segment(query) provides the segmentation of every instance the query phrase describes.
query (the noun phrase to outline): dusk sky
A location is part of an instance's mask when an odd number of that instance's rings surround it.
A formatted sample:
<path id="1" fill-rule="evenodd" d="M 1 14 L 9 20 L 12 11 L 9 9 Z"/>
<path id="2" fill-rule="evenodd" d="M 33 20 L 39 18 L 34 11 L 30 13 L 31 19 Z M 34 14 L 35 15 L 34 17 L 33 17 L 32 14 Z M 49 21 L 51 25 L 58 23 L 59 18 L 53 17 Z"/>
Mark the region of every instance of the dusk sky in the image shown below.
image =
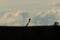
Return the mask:
<path id="1" fill-rule="evenodd" d="M 0 25 L 4 26 L 2 25 L 7 26 L 25 26 L 28 21 L 29 18 L 31 18 L 31 22 L 30 22 L 29 26 L 42 25 L 53 25 L 55 21 L 58 21 L 60 24 L 60 0 L 0 0 Z"/>

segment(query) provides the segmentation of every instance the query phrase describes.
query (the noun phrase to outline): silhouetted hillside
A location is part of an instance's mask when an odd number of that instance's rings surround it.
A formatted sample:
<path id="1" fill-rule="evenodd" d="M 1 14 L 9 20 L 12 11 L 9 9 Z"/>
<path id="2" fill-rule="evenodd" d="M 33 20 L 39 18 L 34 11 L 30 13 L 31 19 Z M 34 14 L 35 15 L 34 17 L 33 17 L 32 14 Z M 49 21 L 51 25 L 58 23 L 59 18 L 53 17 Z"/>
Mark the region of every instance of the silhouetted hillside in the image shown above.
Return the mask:
<path id="1" fill-rule="evenodd" d="M 8 39 L 6 38 L 12 39 L 13 37 L 13 40 L 15 39 L 24 40 L 60 40 L 60 27 L 58 26 L 54 27 L 56 26 L 40 26 L 36 27 L 38 26 L 34 26 L 22 27 L 23 26 L 17 27 L 19 26 L 13 27 L 15 26 L 11 27 L 6 26 L 4 27 L 0 27 L 0 38 L 3 38 Z"/>

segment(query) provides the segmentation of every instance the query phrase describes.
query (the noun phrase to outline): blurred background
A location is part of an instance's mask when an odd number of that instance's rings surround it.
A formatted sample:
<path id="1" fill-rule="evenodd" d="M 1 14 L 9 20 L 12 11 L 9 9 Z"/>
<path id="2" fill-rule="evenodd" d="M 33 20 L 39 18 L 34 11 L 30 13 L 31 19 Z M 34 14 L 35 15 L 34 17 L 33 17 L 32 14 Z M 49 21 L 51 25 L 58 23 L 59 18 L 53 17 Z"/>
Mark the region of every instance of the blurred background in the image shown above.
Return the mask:
<path id="1" fill-rule="evenodd" d="M 28 22 L 29 18 L 31 18 L 31 20 L 29 24 L 29 26 L 33 26 L 44 25 L 53 25 L 55 21 L 59 22 L 60 25 L 60 0 L 0 0 L 0 25 L 3 26 L 25 26 Z"/>

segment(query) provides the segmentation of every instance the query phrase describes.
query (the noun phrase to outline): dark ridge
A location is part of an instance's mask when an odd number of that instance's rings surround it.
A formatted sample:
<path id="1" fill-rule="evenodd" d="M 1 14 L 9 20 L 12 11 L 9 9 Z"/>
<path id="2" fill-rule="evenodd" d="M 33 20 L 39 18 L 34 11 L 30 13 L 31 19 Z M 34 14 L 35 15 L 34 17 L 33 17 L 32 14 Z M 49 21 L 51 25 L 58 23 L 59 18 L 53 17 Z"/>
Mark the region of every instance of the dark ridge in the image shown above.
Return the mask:
<path id="1" fill-rule="evenodd" d="M 3 26 L 5 27 L 1 26 L 0 27 L 0 39 L 8 39 L 13 40 L 11 39 L 15 40 L 13 39 L 26 40 L 60 40 L 60 26 L 26 26 L 28 27 L 24 26 Z"/>
<path id="2" fill-rule="evenodd" d="M 0 39 L 3 39 L 1 40 L 5 39 L 6 40 L 6 39 L 10 40 L 8 39 L 13 40 L 19 40 L 17 39 L 22 40 L 60 40 L 60 27 L 56 21 L 54 25 L 47 26 L 49 25 L 37 26 L 27 26 L 29 25 L 25 26 L 0 26 Z M 29 22 L 28 21 L 28 23 L 29 23 Z"/>

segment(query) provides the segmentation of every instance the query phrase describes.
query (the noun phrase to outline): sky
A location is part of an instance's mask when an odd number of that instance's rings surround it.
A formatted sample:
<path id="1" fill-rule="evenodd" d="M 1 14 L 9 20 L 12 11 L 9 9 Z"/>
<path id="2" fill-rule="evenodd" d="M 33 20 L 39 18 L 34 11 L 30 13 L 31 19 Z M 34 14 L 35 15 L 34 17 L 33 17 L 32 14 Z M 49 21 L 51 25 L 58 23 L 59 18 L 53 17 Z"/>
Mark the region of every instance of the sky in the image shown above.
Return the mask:
<path id="1" fill-rule="evenodd" d="M 27 23 L 29 18 L 31 18 L 31 21 L 29 25 L 30 26 L 44 25 L 53 25 L 55 21 L 59 22 L 60 25 L 60 0 L 0 0 L 0 25 L 5 26 L 25 26 Z"/>

